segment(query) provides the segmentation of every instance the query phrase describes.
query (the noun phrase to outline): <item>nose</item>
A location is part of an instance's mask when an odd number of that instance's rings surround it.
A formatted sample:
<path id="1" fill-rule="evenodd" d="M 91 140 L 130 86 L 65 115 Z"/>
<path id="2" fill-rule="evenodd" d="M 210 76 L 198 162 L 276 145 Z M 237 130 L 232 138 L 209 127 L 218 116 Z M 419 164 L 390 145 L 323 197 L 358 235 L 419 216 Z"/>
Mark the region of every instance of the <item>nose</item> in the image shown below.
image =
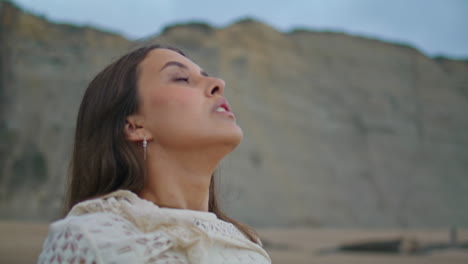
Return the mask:
<path id="1" fill-rule="evenodd" d="M 210 96 L 217 94 L 223 95 L 225 86 L 225 84 L 224 80 L 217 78 L 211 78 L 212 80 L 209 85 L 207 91 L 207 95 Z"/>

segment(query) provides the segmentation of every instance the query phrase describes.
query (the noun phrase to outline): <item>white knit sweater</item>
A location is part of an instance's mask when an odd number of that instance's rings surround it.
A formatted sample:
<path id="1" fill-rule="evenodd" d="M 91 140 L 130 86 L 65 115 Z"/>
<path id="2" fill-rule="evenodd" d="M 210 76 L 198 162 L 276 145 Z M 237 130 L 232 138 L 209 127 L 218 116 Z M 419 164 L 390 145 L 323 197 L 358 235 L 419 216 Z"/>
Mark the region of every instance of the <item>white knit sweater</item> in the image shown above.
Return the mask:
<path id="1" fill-rule="evenodd" d="M 267 252 L 260 246 L 250 241 L 232 224 L 221 220 L 213 213 L 190 210 L 161 208 L 129 191 L 120 190 L 100 198 L 86 201 L 75 205 L 66 218 L 51 224 L 48 236 L 45 242 L 38 263 L 91 263 L 95 264 L 112 263 L 192 263 L 217 264 L 252 263 L 259 264 L 271 262 Z"/>

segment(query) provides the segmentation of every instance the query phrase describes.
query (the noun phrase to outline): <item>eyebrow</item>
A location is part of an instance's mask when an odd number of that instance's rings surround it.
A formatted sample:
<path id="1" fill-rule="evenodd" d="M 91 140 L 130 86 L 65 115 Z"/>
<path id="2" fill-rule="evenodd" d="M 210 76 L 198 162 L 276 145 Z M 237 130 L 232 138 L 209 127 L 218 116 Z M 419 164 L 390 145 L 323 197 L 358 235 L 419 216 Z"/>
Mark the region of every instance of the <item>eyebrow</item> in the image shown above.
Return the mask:
<path id="1" fill-rule="evenodd" d="M 184 64 L 180 62 L 176 61 L 168 61 L 160 70 L 160 72 L 166 68 L 170 66 L 174 66 L 188 70 L 190 69 Z M 202 75 L 208 77 L 209 75 L 205 71 L 201 70 L 200 73 Z"/>

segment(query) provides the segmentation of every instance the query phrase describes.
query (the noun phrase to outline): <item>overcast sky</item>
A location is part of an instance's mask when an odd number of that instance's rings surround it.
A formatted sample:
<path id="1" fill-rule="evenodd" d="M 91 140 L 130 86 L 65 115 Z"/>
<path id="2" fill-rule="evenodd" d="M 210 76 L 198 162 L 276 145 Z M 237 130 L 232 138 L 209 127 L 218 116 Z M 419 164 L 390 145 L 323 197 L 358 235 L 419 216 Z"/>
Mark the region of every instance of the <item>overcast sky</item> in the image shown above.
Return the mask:
<path id="1" fill-rule="evenodd" d="M 17 4 L 26 9 L 45 16 L 51 21 L 66 22 L 81 25 L 85 24 L 120 33 L 131 39 L 140 38 L 159 33 L 163 27 L 169 24 L 196 20 L 206 22 L 218 27 L 223 27 L 242 17 L 252 17 L 271 25 L 279 30 L 286 31 L 299 27 L 314 30 L 332 30 L 410 44 L 430 56 L 444 55 L 455 58 L 468 58 L 468 0 L 290 0 L 286 1 L 264 0 L 200 0 L 196 1 L 186 0 L 13 0 Z"/>

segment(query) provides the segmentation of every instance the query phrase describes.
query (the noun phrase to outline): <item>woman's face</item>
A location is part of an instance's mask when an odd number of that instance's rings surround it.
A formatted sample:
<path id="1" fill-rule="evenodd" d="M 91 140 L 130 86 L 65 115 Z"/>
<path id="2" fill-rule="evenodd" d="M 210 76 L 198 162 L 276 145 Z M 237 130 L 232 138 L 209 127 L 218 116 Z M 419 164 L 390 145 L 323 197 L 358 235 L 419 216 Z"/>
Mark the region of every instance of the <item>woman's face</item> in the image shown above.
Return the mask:
<path id="1" fill-rule="evenodd" d="M 220 145 L 238 146 L 243 136 L 241 128 L 237 124 L 235 118 L 223 96 L 225 85 L 223 80 L 208 76 L 199 66 L 187 58 L 174 51 L 166 49 L 153 49 L 139 65 L 138 84 L 138 90 L 140 101 L 139 114 L 143 117 L 145 129 L 150 132 L 152 141 L 165 147 L 182 149 L 204 147 L 215 145 Z"/>

